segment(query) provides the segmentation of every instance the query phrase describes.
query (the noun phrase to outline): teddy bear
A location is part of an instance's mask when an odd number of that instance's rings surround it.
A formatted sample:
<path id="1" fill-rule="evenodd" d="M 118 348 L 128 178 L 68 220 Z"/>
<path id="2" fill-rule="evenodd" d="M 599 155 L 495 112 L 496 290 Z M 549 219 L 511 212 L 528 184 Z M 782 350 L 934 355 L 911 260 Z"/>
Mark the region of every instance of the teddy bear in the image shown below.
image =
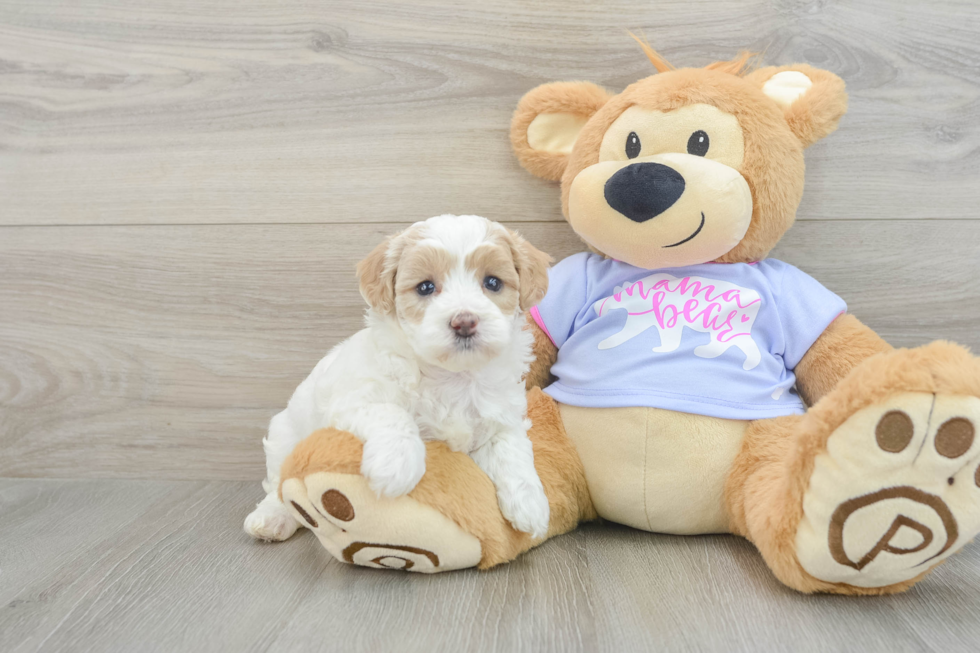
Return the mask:
<path id="1" fill-rule="evenodd" d="M 511 142 L 520 164 L 537 177 L 560 182 L 562 214 L 589 249 L 553 266 L 546 297 L 526 314 L 536 357 L 527 376 L 529 434 L 552 516 L 546 537 L 537 539 L 513 529 L 499 513 L 493 484 L 467 456 L 428 442 L 425 474 L 413 491 L 394 499 L 378 499 L 360 475 L 361 442 L 336 428 L 319 430 L 300 443 L 282 467 L 280 497 L 337 561 L 426 573 L 471 567 L 490 568 L 596 517 L 652 532 L 681 534 L 730 533 L 750 540 L 779 581 L 799 591 L 862 595 L 905 591 L 980 532 L 980 362 L 962 347 L 941 340 L 913 349 L 894 349 L 847 311 L 844 301 L 801 270 L 766 256 L 792 224 L 804 189 L 804 149 L 834 131 L 847 108 L 844 81 L 830 72 L 802 64 L 750 69 L 747 55 L 699 68 L 674 68 L 646 44 L 641 44 L 657 72 L 614 94 L 588 82 L 555 82 L 536 87 L 520 100 L 511 124 Z"/>

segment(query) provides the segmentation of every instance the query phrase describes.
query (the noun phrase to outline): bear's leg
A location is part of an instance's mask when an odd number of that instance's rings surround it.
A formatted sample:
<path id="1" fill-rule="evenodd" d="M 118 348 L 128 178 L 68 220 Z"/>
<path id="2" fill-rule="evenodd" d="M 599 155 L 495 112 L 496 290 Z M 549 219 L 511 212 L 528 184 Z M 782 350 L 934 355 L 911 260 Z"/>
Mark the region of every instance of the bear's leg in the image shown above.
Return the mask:
<path id="1" fill-rule="evenodd" d="M 753 541 L 779 580 L 800 591 L 851 594 L 880 594 L 904 591 L 971 540 L 980 530 L 980 363 L 964 349 L 941 341 L 914 350 L 899 350 L 871 357 L 855 369 L 805 415 L 752 422 L 727 483 L 726 494 L 734 531 Z"/>
<path id="2" fill-rule="evenodd" d="M 351 434 L 333 429 L 321 429 L 301 442 L 282 466 L 280 493 L 284 503 L 301 523 L 314 532 L 325 548 L 341 562 L 429 573 L 475 566 L 484 569 L 510 560 L 549 537 L 572 530 L 581 520 L 595 518 L 580 460 L 564 431 L 555 402 L 536 388 L 528 393 L 528 415 L 533 424 L 530 435 L 534 452 L 534 462 L 549 501 L 551 519 L 546 537 L 538 540 L 513 529 L 499 511 L 494 485 L 469 456 L 454 452 L 441 442 L 427 442 L 426 473 L 410 494 L 394 499 L 380 499 L 370 490 L 360 473 L 362 443 Z"/>

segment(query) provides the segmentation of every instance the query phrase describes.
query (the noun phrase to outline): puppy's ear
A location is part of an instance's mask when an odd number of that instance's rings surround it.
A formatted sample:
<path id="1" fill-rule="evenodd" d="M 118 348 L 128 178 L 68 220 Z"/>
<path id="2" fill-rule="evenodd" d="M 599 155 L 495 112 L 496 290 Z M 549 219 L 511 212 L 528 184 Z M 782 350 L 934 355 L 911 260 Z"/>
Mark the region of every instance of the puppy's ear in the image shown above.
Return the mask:
<path id="1" fill-rule="evenodd" d="M 509 230 L 505 230 L 516 270 L 518 274 L 519 292 L 519 305 L 521 310 L 525 311 L 539 303 L 544 297 L 548 288 L 548 268 L 553 260 L 551 256 L 537 249 L 517 233 Z"/>
<path id="2" fill-rule="evenodd" d="M 761 68 L 746 76 L 746 80 L 758 85 L 764 94 L 779 105 L 790 128 L 806 148 L 834 131 L 847 109 L 847 96 L 843 80 L 835 74 L 803 64 Z"/>
<path id="3" fill-rule="evenodd" d="M 535 176 L 555 181 L 560 180 L 576 140 L 583 126 L 611 97 L 609 93 L 597 85 L 586 82 L 553 82 L 536 87 L 522 97 L 513 116 L 511 126 L 511 143 L 521 165 Z"/>
<path id="4" fill-rule="evenodd" d="M 359 280 L 359 289 L 362 296 L 373 309 L 382 314 L 389 314 L 394 312 L 395 304 L 395 285 L 396 262 L 393 255 L 393 245 L 397 236 L 387 238 L 380 244 L 363 260 L 357 264 L 357 273 Z"/>

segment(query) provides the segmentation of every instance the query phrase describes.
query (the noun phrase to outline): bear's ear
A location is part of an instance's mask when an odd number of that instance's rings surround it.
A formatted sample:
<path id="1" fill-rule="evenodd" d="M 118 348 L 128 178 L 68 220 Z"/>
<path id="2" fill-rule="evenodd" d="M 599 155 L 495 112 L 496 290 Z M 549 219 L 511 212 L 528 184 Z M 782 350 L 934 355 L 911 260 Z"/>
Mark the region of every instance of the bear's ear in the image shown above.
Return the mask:
<path id="1" fill-rule="evenodd" d="M 520 100 L 511 122 L 511 143 L 521 165 L 534 175 L 551 180 L 559 180 L 564 172 L 570 154 L 580 131 L 591 116 L 608 101 L 611 95 L 599 86 L 586 82 L 555 82 L 539 86 L 531 90 Z"/>
<path id="2" fill-rule="evenodd" d="M 835 74 L 803 64 L 761 68 L 746 76 L 746 80 L 755 84 L 782 109 L 784 116 L 792 131 L 806 147 L 812 144 L 833 132 L 847 109 L 847 96 L 843 80 Z"/>

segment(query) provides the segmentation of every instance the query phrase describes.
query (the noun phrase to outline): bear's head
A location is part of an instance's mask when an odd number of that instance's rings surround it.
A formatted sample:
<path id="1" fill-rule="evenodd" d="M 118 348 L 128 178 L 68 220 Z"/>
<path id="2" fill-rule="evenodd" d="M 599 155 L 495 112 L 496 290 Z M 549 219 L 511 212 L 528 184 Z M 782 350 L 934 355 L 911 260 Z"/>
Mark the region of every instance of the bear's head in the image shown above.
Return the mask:
<path id="1" fill-rule="evenodd" d="M 847 99 L 843 81 L 832 73 L 805 65 L 767 67 L 746 73 L 747 56 L 697 69 L 674 69 L 646 45 L 644 49 L 659 73 L 634 83 L 616 96 L 588 82 L 555 82 L 536 87 L 521 99 L 511 123 L 511 141 L 521 164 L 535 176 L 561 181 L 562 212 L 576 233 L 596 252 L 642 268 L 678 267 L 708 262 L 751 262 L 764 258 L 793 222 L 802 195 L 804 178 L 803 149 L 832 132 L 846 110 Z"/>

